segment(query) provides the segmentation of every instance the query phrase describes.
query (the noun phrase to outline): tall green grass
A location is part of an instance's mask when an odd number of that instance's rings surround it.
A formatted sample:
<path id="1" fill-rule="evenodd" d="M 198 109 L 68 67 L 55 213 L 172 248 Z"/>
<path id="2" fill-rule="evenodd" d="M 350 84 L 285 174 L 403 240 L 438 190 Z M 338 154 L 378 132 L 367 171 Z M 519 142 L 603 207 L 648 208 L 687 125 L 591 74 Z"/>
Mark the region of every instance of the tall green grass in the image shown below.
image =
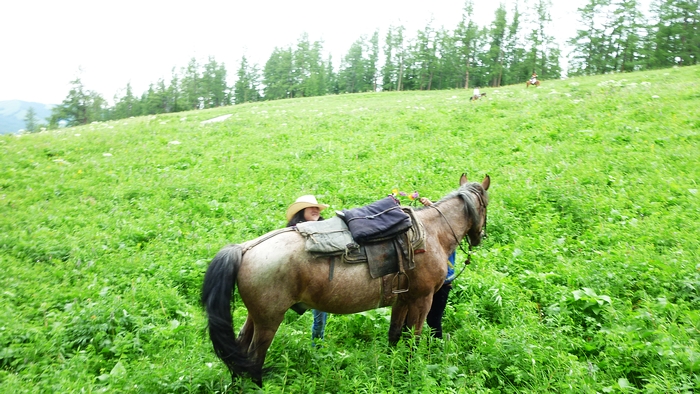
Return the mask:
<path id="1" fill-rule="evenodd" d="M 331 315 L 322 348 L 310 347 L 311 316 L 288 313 L 268 353 L 264 392 L 391 392 L 477 392 L 481 393 L 550 392 L 692 392 L 700 388 L 700 186 L 700 67 L 547 81 L 538 89 L 513 86 L 485 90 L 488 98 L 470 103 L 467 90 L 360 94 L 264 102 L 210 110 L 131 119 L 29 135 L 0 137 L 0 392 L 249 392 L 257 389 L 249 380 L 231 382 L 223 364 L 216 359 L 206 333 L 206 320 L 197 300 L 207 263 L 224 244 L 243 241 L 285 225 L 284 208 L 301 194 L 314 194 L 333 210 L 365 205 L 397 189 L 437 199 L 455 189 L 461 172 L 478 181 L 487 173 L 492 177 L 487 237 L 452 291 L 443 324 L 449 337 L 441 341 L 425 335 L 415 343 L 387 344 L 390 309 L 381 309 L 349 316 Z M 245 308 L 237 299 L 234 319 L 237 330 L 245 318 Z M 201 124 L 206 119 L 231 114 L 224 122 Z"/>

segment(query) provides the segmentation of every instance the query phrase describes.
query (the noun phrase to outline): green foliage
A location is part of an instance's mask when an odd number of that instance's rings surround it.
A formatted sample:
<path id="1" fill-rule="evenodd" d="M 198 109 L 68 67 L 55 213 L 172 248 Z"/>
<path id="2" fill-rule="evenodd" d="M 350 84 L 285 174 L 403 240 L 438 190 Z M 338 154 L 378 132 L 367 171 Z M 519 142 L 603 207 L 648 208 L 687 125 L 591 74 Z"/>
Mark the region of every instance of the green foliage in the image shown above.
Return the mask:
<path id="1" fill-rule="evenodd" d="M 38 131 L 39 126 L 37 117 L 36 112 L 33 107 L 29 107 L 24 117 L 25 126 L 25 130 L 29 132 L 33 132 Z"/>
<path id="2" fill-rule="evenodd" d="M 642 2 L 635 0 L 590 0 L 587 4 L 579 9 L 580 19 L 585 28 L 569 41 L 574 47 L 573 55 L 570 63 L 570 75 L 589 75 L 613 72 L 622 72 L 669 67 L 675 65 L 696 65 L 700 56 L 699 3 L 695 1 L 660 0 L 651 3 L 650 12 L 647 16 L 641 10 Z"/>
<path id="3" fill-rule="evenodd" d="M 62 122 L 67 126 L 73 126 L 84 125 L 96 121 L 103 121 L 108 119 L 106 101 L 96 92 L 85 90 L 79 77 L 70 82 L 72 86 L 67 96 L 60 105 L 54 106 L 49 122 L 49 126 L 56 129 Z"/>
<path id="4" fill-rule="evenodd" d="M 368 203 L 397 190 L 414 191 L 435 200 L 454 190 L 463 171 L 473 180 L 491 175 L 488 235 L 454 285 L 444 318 L 445 339 L 407 339 L 392 349 L 387 343 L 390 310 L 385 308 L 347 316 L 331 315 L 322 347 L 310 347 L 311 314 L 288 313 L 269 350 L 264 392 L 478 392 L 482 393 L 559 392 L 694 392 L 700 390 L 700 270 L 700 204 L 697 181 L 700 177 L 698 66 L 547 82 L 537 90 L 518 85 L 486 90 L 488 99 L 469 102 L 470 91 L 383 92 L 259 102 L 174 114 L 162 114 L 0 138 L 0 386 L 3 392 L 253 392 L 258 389 L 248 380 L 231 381 L 222 363 L 214 356 L 199 301 L 202 277 L 210 260 L 222 246 L 250 239 L 285 225 L 284 208 L 300 194 L 314 194 L 332 207 L 323 214 Z M 247 312 L 237 298 L 233 325 L 240 330 Z M 231 116 L 222 122 L 201 123 L 223 115 Z M 467 256 L 457 254 L 458 271 Z"/>
<path id="5" fill-rule="evenodd" d="M 233 94 L 235 103 L 240 104 L 248 102 L 252 102 L 259 101 L 261 97 L 259 91 L 258 71 L 257 71 L 256 66 L 250 66 L 245 56 L 241 60 L 240 67 L 237 73 L 237 80 L 234 86 L 234 90 Z"/>

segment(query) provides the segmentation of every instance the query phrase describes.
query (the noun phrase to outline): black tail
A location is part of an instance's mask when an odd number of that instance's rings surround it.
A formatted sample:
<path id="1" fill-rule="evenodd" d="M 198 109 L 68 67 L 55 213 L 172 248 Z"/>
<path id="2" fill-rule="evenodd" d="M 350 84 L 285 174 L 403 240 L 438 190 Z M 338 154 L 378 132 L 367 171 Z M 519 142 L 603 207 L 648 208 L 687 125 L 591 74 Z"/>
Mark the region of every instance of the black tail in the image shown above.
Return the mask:
<path id="1" fill-rule="evenodd" d="M 252 361 L 247 354 L 247 349 L 241 350 L 236 343 L 236 337 L 234 332 L 231 311 L 231 301 L 238 272 L 242 258 L 242 248 L 238 245 L 230 245 L 223 248 L 213 259 L 210 263 L 204 278 L 201 301 L 207 312 L 209 333 L 216 354 L 225 364 L 235 377 L 249 371 L 252 365 Z"/>

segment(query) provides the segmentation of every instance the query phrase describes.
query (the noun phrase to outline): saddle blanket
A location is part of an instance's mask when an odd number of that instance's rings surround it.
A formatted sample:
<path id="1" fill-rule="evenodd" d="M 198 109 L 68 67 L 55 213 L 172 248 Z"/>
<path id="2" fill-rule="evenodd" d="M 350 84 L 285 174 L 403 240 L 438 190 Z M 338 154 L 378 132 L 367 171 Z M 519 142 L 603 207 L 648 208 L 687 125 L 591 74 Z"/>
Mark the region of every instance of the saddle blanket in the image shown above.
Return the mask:
<path id="1" fill-rule="evenodd" d="M 351 233 L 354 240 L 360 244 L 364 244 L 393 238 L 407 231 L 412 225 L 410 216 L 403 211 L 393 196 L 388 196 L 384 198 L 366 206 L 342 211 L 339 215 L 346 223 Z"/>

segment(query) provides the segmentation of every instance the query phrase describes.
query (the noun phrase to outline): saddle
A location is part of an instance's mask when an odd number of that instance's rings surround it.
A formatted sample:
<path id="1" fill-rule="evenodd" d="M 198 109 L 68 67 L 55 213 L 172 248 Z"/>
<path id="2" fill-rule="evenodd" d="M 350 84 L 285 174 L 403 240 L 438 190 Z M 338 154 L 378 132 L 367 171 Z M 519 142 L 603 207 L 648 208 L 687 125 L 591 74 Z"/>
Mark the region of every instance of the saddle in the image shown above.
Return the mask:
<path id="1" fill-rule="evenodd" d="M 384 198 L 366 206 L 343 211 L 338 213 L 341 218 L 347 225 L 353 237 L 358 243 L 363 244 L 380 241 L 393 238 L 407 231 L 412 225 L 410 216 L 403 211 L 396 200 L 393 196 L 388 196 Z"/>
<path id="2" fill-rule="evenodd" d="M 305 239 L 305 249 L 317 258 L 328 258 L 330 262 L 329 281 L 333 279 L 334 266 L 338 262 L 350 264 L 367 263 L 371 278 L 383 278 L 383 296 L 382 305 L 389 305 L 397 293 L 408 291 L 408 278 L 405 271 L 415 268 L 414 254 L 424 252 L 425 231 L 421 222 L 416 219 L 412 207 L 400 207 L 396 205 L 401 213 L 400 217 L 406 216 L 407 220 L 403 219 L 399 223 L 408 223 L 408 227 L 397 234 L 396 229 L 404 226 L 389 225 L 389 231 L 372 231 L 374 237 L 372 242 L 359 243 L 341 215 L 327 220 L 314 222 L 304 222 L 297 224 L 296 229 Z"/>

